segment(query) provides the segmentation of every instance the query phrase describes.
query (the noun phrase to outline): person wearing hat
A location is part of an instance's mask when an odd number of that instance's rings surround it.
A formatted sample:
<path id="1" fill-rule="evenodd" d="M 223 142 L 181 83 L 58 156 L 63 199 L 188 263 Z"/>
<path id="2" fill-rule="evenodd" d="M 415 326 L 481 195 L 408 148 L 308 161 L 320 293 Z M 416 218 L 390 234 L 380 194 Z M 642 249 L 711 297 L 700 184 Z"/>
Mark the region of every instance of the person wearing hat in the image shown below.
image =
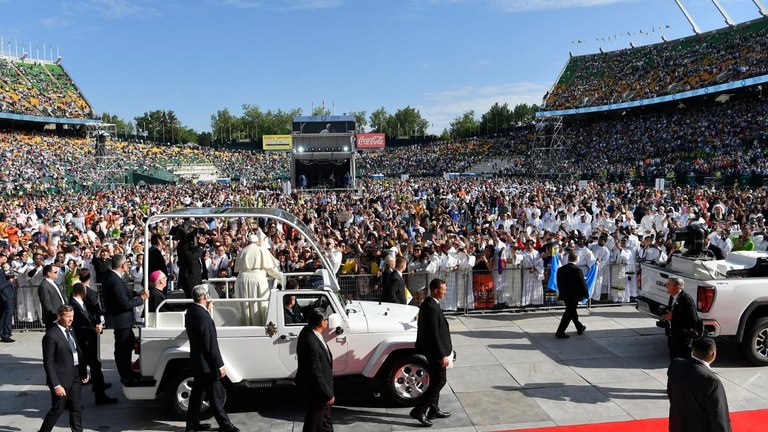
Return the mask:
<path id="1" fill-rule="evenodd" d="M 267 247 L 267 238 L 259 228 L 257 234 L 250 235 L 248 239 L 250 244 L 240 251 L 235 261 L 234 270 L 237 274 L 235 285 L 235 295 L 239 298 L 260 298 L 266 296 L 269 291 L 268 275 L 278 280 L 282 280 L 283 275 L 278 269 L 278 262 Z M 240 303 L 242 315 L 245 320 L 245 325 L 263 325 L 267 311 L 267 302 L 256 302 L 255 304 L 247 303 Z"/>
<path id="2" fill-rule="evenodd" d="M 172 310 L 169 304 L 164 304 L 158 311 L 158 306 L 166 299 L 164 293 L 167 282 L 167 277 L 163 271 L 157 270 L 149 274 L 149 284 L 150 288 L 149 291 L 148 308 L 149 312 L 164 312 Z"/>
<path id="3" fill-rule="evenodd" d="M 296 350 L 297 354 L 298 366 L 294 382 L 304 398 L 306 406 L 303 431 L 333 431 L 331 416 L 331 407 L 335 402 L 332 367 L 333 363 L 333 355 L 323 336 L 324 331 L 328 328 L 328 322 L 325 318 L 323 309 L 313 308 L 308 311 L 306 315 L 307 324 L 302 330 L 298 338 Z"/>

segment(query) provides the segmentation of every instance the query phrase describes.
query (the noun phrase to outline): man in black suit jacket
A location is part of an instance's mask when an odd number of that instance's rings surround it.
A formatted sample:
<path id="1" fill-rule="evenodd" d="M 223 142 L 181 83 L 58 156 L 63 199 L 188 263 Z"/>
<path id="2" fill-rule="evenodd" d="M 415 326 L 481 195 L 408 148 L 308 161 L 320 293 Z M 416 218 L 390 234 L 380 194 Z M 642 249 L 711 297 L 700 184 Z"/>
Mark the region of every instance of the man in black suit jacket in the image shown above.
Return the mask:
<path id="1" fill-rule="evenodd" d="M 557 285 L 559 293 L 559 299 L 565 303 L 565 310 L 556 333 L 556 338 L 569 338 L 565 331 L 572 320 L 577 329 L 577 334 L 581 335 L 585 331 L 586 327 L 579 322 L 577 310 L 578 302 L 588 297 L 588 291 L 585 278 L 583 272 L 579 267 L 575 265 L 578 259 L 578 254 L 572 250 L 568 252 L 568 263 L 557 269 L 556 276 Z"/>
<path id="2" fill-rule="evenodd" d="M 696 328 L 698 321 L 695 302 L 691 296 L 684 291 L 684 280 L 676 276 L 672 276 L 667 279 L 666 287 L 670 297 L 667 309 L 662 317 L 668 324 L 666 331 L 668 338 L 668 343 L 670 359 L 679 358 L 686 358 L 690 356 L 691 352 L 691 344 L 696 335 Z"/>
<path id="3" fill-rule="evenodd" d="M 401 273 L 405 270 L 408 261 L 402 257 L 397 257 L 395 261 L 395 266 L 394 270 L 390 271 L 388 275 L 383 274 L 382 279 L 383 285 L 381 298 L 381 302 L 395 303 L 400 304 L 406 304 L 405 295 L 405 283 Z"/>
<path id="4" fill-rule="evenodd" d="M 432 426 L 432 419 L 449 417 L 450 413 L 442 411 L 439 407 L 439 395 L 441 390 L 447 382 L 446 369 L 449 365 L 453 351 L 450 333 L 447 321 L 438 303 L 445 295 L 447 291 L 447 283 L 443 280 L 435 278 L 429 283 L 430 296 L 423 301 L 419 309 L 417 335 L 415 347 L 418 352 L 427 358 L 427 368 L 430 380 L 429 385 L 423 397 L 410 413 L 410 416 L 416 419 L 423 425 Z"/>
<path id="5" fill-rule="evenodd" d="M 201 284 L 204 277 L 207 279 L 207 270 L 203 264 L 202 259 L 202 248 L 197 243 L 197 232 L 191 232 L 180 237 L 177 249 L 179 276 L 178 285 L 185 293 L 187 298 L 192 298 L 192 289 L 196 286 Z"/>
<path id="6" fill-rule="evenodd" d="M 692 342 L 692 357 L 674 359 L 669 366 L 668 373 L 667 393 L 670 401 L 669 432 L 731 432 L 728 404 L 723 385 L 715 373 L 711 371 L 710 366 L 716 357 L 716 343 L 711 339 L 704 337 Z"/>
<path id="7" fill-rule="evenodd" d="M 99 317 L 90 313 L 86 299 L 89 291 L 84 284 L 78 282 L 73 285 L 73 292 L 69 303 L 74 312 L 73 328 L 83 356 L 80 360 L 80 375 L 87 376 L 87 367 L 90 367 L 93 390 L 96 394 L 95 401 L 96 405 L 116 403 L 118 399 L 107 396 L 105 392 L 105 382 L 98 354 L 98 335 L 103 331 Z"/>
<path id="8" fill-rule="evenodd" d="M 41 304 L 42 314 L 42 319 L 46 329 L 53 327 L 58 318 L 57 315 L 58 308 L 63 304 L 67 304 L 61 291 L 55 283 L 55 280 L 60 269 L 52 264 L 48 264 L 43 267 L 43 272 L 44 278 L 38 289 L 38 296 Z"/>
<path id="9" fill-rule="evenodd" d="M 298 368 L 296 374 L 295 383 L 300 393 L 304 396 L 306 407 L 303 432 L 333 431 L 330 413 L 331 407 L 335 402 L 332 365 L 332 355 L 329 348 L 322 335 L 328 326 L 322 309 L 316 308 L 309 310 L 306 316 L 308 325 L 304 327 L 300 333 L 297 343 Z"/>
<path id="10" fill-rule="evenodd" d="M 296 301 L 296 296 L 292 295 L 286 295 L 283 297 L 284 309 L 284 320 L 286 325 L 295 324 L 302 324 L 307 323 L 303 315 L 299 306 Z"/>
<path id="11" fill-rule="evenodd" d="M 12 329 L 15 301 L 15 291 L 12 279 L 12 272 L 9 276 L 2 267 L 7 263 L 8 258 L 5 253 L 0 253 L 0 330 L 2 330 L 0 336 L 0 342 L 9 343 L 15 342 L 12 338 Z"/>
<path id="12" fill-rule="evenodd" d="M 163 239 L 160 234 L 153 234 L 150 239 L 151 245 L 149 249 L 147 261 L 148 265 L 148 270 L 147 274 L 150 275 L 156 271 L 160 271 L 167 276 L 168 274 L 168 268 L 164 257 L 162 253 Z M 165 288 L 162 293 L 166 293 Z"/>
<path id="13" fill-rule="evenodd" d="M 111 270 L 102 275 L 102 292 L 105 305 L 107 323 L 114 331 L 114 354 L 116 367 L 121 378 L 125 383 L 137 380 L 131 369 L 131 362 L 135 339 L 133 328 L 135 320 L 133 308 L 142 304 L 149 295 L 148 291 L 143 291 L 139 294 L 128 288 L 123 279 L 126 269 L 129 264 L 124 255 L 120 254 L 115 254 L 112 259 Z"/>
<path id="14" fill-rule="evenodd" d="M 210 315 L 210 311 L 213 305 L 207 285 L 199 285 L 193 288 L 192 293 L 195 304 L 190 307 L 185 314 L 185 326 L 190 348 L 190 363 L 194 379 L 194 383 L 190 396 L 186 422 L 186 431 L 207 430 L 211 425 L 199 423 L 199 416 L 203 399 L 207 393 L 209 397 L 212 413 L 219 425 L 219 430 L 225 432 L 236 432 L 240 430 L 233 425 L 224 409 L 223 391 L 220 379 L 226 377 L 226 371 L 219 347 L 215 325 Z"/>
<path id="15" fill-rule="evenodd" d="M 81 369 L 77 367 L 81 354 L 79 345 L 71 331 L 71 326 L 74 314 L 72 307 L 68 305 L 61 305 L 57 310 L 57 319 L 47 331 L 42 340 L 43 360 L 46 376 L 46 384 L 50 390 L 52 405 L 44 420 L 39 432 L 50 432 L 65 409 L 69 409 L 69 424 L 72 431 L 83 431 L 82 420 L 81 385 L 87 381 L 87 377 Z"/>

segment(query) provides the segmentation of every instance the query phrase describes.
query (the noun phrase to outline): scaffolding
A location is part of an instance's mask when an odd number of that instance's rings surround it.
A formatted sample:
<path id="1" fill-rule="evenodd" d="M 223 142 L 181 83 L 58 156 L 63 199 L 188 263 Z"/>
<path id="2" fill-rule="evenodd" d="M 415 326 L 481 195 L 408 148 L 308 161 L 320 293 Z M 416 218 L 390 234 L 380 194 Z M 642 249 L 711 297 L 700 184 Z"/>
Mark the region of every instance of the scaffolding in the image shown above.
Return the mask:
<path id="1" fill-rule="evenodd" d="M 86 135 L 88 139 L 93 145 L 93 154 L 95 170 L 89 184 L 94 190 L 99 191 L 113 190 L 118 185 L 125 184 L 125 174 L 126 170 L 122 165 L 122 160 L 117 153 L 113 143 L 116 139 L 116 128 L 115 124 L 101 123 L 95 124 L 87 124 Z"/>
<path id="2" fill-rule="evenodd" d="M 529 158 L 529 174 L 538 178 L 547 178 L 570 179 L 574 176 L 572 165 L 569 161 L 570 157 L 569 144 L 563 134 L 563 117 L 558 116 L 541 117 L 535 128 L 535 136 Z"/>

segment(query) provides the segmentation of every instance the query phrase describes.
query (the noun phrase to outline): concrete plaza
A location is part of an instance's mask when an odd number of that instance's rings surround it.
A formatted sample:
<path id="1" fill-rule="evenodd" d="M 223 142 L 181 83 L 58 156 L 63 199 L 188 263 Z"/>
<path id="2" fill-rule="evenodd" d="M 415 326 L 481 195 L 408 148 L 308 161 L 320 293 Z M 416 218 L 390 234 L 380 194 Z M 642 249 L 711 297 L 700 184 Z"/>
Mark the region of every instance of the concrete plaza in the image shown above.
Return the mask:
<path id="1" fill-rule="evenodd" d="M 561 312 L 557 310 L 514 314 L 492 314 L 449 317 L 457 359 L 455 367 L 448 372 L 448 383 L 441 396 L 441 407 L 453 414 L 450 418 L 436 421 L 430 430 L 461 431 L 487 431 L 666 417 L 669 408 L 665 390 L 668 359 L 665 337 L 653 320 L 635 311 L 633 306 L 579 309 L 587 331 L 579 337 L 571 327 L 571 338 L 562 340 L 553 337 Z M 50 404 L 41 358 L 41 332 L 17 333 L 15 344 L 0 344 L 0 432 L 37 430 Z M 84 425 L 88 431 L 184 431 L 184 422 L 175 419 L 163 400 L 144 402 L 126 400 L 120 390 L 112 356 L 112 331 L 107 331 L 101 341 L 106 379 L 116 385 L 107 393 L 120 399 L 118 404 L 96 407 L 90 387 L 84 387 Z M 396 408 L 376 396 L 377 389 L 351 382 L 342 382 L 337 386 L 338 402 L 332 413 L 336 431 L 402 431 L 421 427 L 408 414 L 410 408 Z M 230 393 L 227 408 L 234 423 L 244 431 L 301 431 L 303 413 L 300 400 L 291 387 L 275 390 L 238 390 Z M 723 380 L 732 411 L 768 408 L 768 367 L 753 367 L 743 360 L 736 346 L 720 341 L 718 356 L 713 368 Z M 55 431 L 68 430 L 65 412 Z"/>

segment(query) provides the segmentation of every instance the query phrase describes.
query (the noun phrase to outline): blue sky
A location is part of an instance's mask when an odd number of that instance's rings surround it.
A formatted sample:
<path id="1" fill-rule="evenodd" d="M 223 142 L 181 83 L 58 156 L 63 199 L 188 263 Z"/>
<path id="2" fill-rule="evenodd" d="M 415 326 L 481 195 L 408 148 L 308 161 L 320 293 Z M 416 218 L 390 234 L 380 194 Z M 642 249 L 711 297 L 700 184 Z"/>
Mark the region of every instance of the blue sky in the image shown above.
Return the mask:
<path id="1" fill-rule="evenodd" d="M 659 41 L 662 33 L 670 40 L 691 35 L 693 31 L 673 0 L 0 0 L 0 32 L 6 51 L 10 40 L 28 48 L 32 42 L 32 56 L 42 56 L 43 45 L 58 48 L 65 66 L 98 112 L 108 111 L 128 120 L 151 109 L 173 109 L 183 123 L 200 131 L 210 130 L 210 115 L 225 107 L 239 116 L 243 103 L 260 106 L 263 110 L 301 108 L 305 115 L 322 102 L 336 114 L 365 110 L 368 114 L 382 106 L 390 113 L 407 106 L 416 107 L 432 124 L 431 131 L 438 133 L 464 111 L 475 110 L 478 117 L 494 103 L 539 103 L 566 63 L 569 51 L 582 54 L 597 51 L 599 46 L 610 49 Z M 710 0 L 681 0 L 703 32 L 725 26 L 724 20 Z M 735 23 L 760 17 L 753 0 L 719 0 Z"/>

